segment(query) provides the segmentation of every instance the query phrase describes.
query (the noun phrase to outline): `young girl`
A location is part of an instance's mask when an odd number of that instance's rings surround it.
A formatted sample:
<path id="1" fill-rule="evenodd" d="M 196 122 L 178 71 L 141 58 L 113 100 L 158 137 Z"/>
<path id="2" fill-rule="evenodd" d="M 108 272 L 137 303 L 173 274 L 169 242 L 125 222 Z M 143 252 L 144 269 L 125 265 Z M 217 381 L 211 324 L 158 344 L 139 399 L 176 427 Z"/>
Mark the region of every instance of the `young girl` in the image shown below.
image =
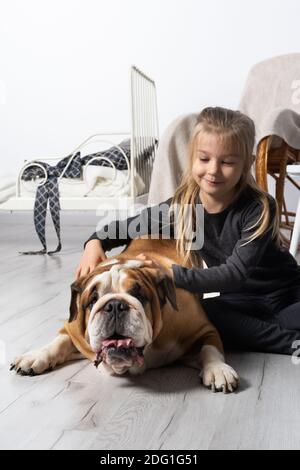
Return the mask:
<path id="1" fill-rule="evenodd" d="M 242 113 L 218 107 L 208 107 L 201 112 L 191 140 L 188 167 L 174 196 L 165 202 L 171 207 L 177 203 L 181 209 L 188 203 L 194 208 L 201 202 L 204 208 L 204 243 L 202 248 L 195 252 L 187 246 L 188 234 L 194 221 L 183 218 L 183 209 L 179 214 L 176 245 L 178 250 L 193 267 L 189 268 L 174 264 L 168 274 L 172 276 L 176 286 L 196 293 L 219 292 L 221 296 L 202 300 L 202 304 L 210 320 L 214 323 L 226 345 L 259 351 L 289 354 L 296 352 L 300 345 L 300 268 L 294 258 L 280 243 L 279 225 L 276 202 L 271 196 L 259 189 L 250 171 L 253 161 L 252 152 L 254 144 L 255 130 L 253 121 Z M 95 232 L 86 243 L 84 253 L 76 274 L 77 278 L 93 270 L 100 261 L 106 259 L 105 250 L 130 242 L 130 237 L 100 240 Z M 141 255 L 146 266 L 165 269 L 153 260 Z M 117 223 L 117 231 L 125 228 L 135 217 Z M 208 269 L 198 267 L 200 257 L 206 262 Z M 150 218 L 149 208 L 142 212 Z"/>

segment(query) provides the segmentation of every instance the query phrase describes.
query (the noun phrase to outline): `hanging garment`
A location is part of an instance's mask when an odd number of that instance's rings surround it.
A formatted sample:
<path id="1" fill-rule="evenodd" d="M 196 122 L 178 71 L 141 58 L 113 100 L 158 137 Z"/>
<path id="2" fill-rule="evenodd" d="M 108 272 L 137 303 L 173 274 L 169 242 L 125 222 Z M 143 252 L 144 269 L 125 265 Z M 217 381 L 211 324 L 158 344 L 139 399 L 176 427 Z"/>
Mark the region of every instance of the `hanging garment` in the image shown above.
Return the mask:
<path id="1" fill-rule="evenodd" d="M 121 142 L 118 146 L 114 146 L 106 150 L 81 157 L 80 152 L 76 153 L 71 162 L 72 155 L 67 156 L 58 162 L 56 166 L 52 166 L 44 162 L 37 161 L 44 169 L 36 166 L 32 166 L 25 169 L 22 176 L 22 180 L 26 181 L 45 177 L 44 170 L 46 171 L 47 177 L 46 182 L 37 188 L 34 209 L 34 223 L 36 232 L 43 246 L 43 250 L 22 252 L 19 254 L 26 254 L 30 255 L 37 254 L 47 254 L 51 255 L 60 251 L 62 247 L 60 235 L 60 213 L 59 190 L 58 178 L 64 172 L 63 177 L 70 178 L 80 178 L 82 174 L 82 167 L 95 157 L 104 157 L 108 160 L 94 160 L 90 165 L 96 165 L 110 167 L 110 161 L 117 170 L 129 170 L 125 155 L 130 162 L 131 148 L 131 144 L 129 139 Z M 57 236 L 58 240 L 57 248 L 53 251 L 47 251 L 45 232 L 46 219 L 48 200 L 50 212 Z M 142 165 L 140 160 L 149 161 L 151 168 L 154 159 L 158 141 L 156 140 L 138 153 L 136 157 L 136 166 Z M 141 149 L 143 147 L 141 142 Z"/>
<path id="2" fill-rule="evenodd" d="M 70 162 L 71 155 L 60 160 L 55 167 L 43 162 L 38 163 L 43 166 L 47 174 L 47 178 L 46 182 L 37 188 L 34 208 L 34 223 L 36 232 L 43 246 L 43 250 L 21 252 L 21 254 L 31 255 L 36 254 L 47 254 L 51 255 L 60 251 L 62 246 L 60 235 L 60 214 L 59 191 L 58 179 L 66 167 L 64 175 L 67 178 L 80 178 L 82 173 L 82 166 L 87 164 L 93 157 L 105 157 L 112 162 L 117 170 L 129 169 L 123 153 L 124 152 L 128 159 L 130 158 L 130 139 L 120 142 L 119 146 L 123 152 L 117 147 L 113 147 L 105 151 L 88 155 L 81 158 L 79 151 Z M 45 232 L 46 219 L 48 200 L 50 212 L 58 239 L 58 243 L 57 248 L 53 251 L 47 251 Z M 26 181 L 44 177 L 44 171 L 39 167 L 33 166 L 25 169 L 21 178 Z M 92 165 L 110 166 L 109 162 L 105 160 L 93 160 Z"/>

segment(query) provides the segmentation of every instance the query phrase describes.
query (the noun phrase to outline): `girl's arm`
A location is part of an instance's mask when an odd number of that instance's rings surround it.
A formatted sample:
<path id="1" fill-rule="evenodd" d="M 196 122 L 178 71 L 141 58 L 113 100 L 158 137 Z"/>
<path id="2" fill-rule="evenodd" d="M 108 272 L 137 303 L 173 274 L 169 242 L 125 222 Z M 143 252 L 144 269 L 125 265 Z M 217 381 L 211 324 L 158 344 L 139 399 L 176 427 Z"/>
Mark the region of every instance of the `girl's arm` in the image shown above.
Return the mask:
<path id="1" fill-rule="evenodd" d="M 217 291 L 222 293 L 231 292 L 237 292 L 241 288 L 253 271 L 259 264 L 271 240 L 272 230 L 269 228 L 263 235 L 248 243 L 247 240 L 255 230 L 245 230 L 249 227 L 253 226 L 261 215 L 261 204 L 258 202 L 253 202 L 245 211 L 244 216 L 241 221 L 241 237 L 237 242 L 231 255 L 229 256 L 224 264 L 206 269 L 198 268 L 186 268 L 180 265 L 172 264 L 174 282 L 177 287 L 183 288 L 191 292 L 204 293 Z M 276 204 L 274 200 L 269 199 L 270 207 L 270 221 L 272 221 L 276 213 Z"/>
<path id="2" fill-rule="evenodd" d="M 159 234 L 164 233 L 165 227 L 168 228 L 171 235 L 174 230 L 172 225 L 168 224 L 168 211 L 171 202 L 171 198 L 165 202 L 153 207 L 145 208 L 139 215 L 123 220 L 117 220 L 112 222 L 93 234 L 84 244 L 84 251 L 79 264 L 74 275 L 76 279 L 86 275 L 95 269 L 98 264 L 106 259 L 105 252 L 110 250 L 115 247 L 121 246 L 129 243 L 132 239 L 137 238 L 142 235 L 149 234 L 151 229 L 151 233 Z M 162 215 L 159 215 L 160 211 Z"/>
<path id="3" fill-rule="evenodd" d="M 92 240 L 96 240 L 100 241 L 104 252 L 129 243 L 132 239 L 137 238 L 142 235 L 150 234 L 150 230 L 152 234 L 162 234 L 167 222 L 167 211 L 170 206 L 172 198 L 171 198 L 156 206 L 144 208 L 138 215 L 122 220 L 115 220 L 101 228 L 100 230 L 92 234 L 90 238 L 85 242 L 84 247 Z M 173 238 L 173 228 L 171 225 L 171 235 Z M 160 211 L 164 216 L 158 216 Z M 111 233 L 114 236 L 110 236 Z"/>

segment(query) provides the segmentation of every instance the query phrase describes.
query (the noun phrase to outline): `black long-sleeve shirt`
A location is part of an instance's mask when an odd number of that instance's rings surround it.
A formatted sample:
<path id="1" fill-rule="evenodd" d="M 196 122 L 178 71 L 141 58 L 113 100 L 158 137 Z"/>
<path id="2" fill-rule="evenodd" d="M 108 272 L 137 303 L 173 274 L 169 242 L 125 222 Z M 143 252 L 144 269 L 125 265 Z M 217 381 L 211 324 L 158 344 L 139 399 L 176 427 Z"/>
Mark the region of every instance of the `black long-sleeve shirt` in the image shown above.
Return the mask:
<path id="1" fill-rule="evenodd" d="M 222 211 L 218 213 L 209 213 L 204 210 L 204 242 L 202 248 L 198 250 L 198 254 L 202 257 L 209 269 L 187 268 L 173 263 L 172 267 L 175 285 L 192 292 L 201 293 L 218 291 L 222 293 L 235 293 L 240 292 L 260 294 L 266 294 L 288 286 L 300 286 L 300 267 L 286 248 L 278 246 L 271 236 L 272 230 L 268 230 L 264 235 L 259 237 L 252 242 L 246 243 L 255 229 L 249 229 L 257 222 L 262 212 L 262 203 L 255 199 L 251 190 L 246 190 L 239 198 Z M 132 238 L 126 229 L 132 221 L 140 220 L 142 229 L 139 235 L 149 234 L 151 223 L 156 222 L 156 231 L 150 233 L 163 233 L 166 226 L 164 218 L 157 223 L 157 217 L 153 222 L 153 212 L 150 213 L 150 208 L 145 208 L 140 215 L 123 220 L 111 222 L 116 224 L 116 235 L 115 239 L 104 238 L 105 234 L 110 228 L 110 224 L 103 227 L 100 231 L 93 234 L 85 244 L 92 239 L 101 239 L 102 246 L 105 251 L 129 243 Z M 269 195 L 270 221 L 275 216 L 276 204 L 275 200 Z M 171 202 L 171 198 L 154 208 L 158 211 L 164 203 L 168 208 Z M 174 238 L 174 227 L 171 223 L 169 235 Z"/>

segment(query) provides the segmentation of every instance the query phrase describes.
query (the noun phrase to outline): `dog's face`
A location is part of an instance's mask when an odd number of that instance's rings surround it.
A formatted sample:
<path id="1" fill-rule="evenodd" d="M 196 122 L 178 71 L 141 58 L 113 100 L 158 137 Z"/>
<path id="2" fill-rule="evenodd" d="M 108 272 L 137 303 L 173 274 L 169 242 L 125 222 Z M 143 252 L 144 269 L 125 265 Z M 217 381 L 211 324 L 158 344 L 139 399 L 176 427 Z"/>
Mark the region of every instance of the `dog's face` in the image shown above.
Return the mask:
<path id="1" fill-rule="evenodd" d="M 142 261 L 131 259 L 113 259 L 100 264 L 94 272 L 72 284 L 72 295 L 69 321 L 74 321 L 80 309 L 84 309 L 83 316 L 80 316 L 85 319 L 85 336 L 96 356 L 96 363 L 103 361 L 104 365 L 108 367 L 116 374 L 123 374 L 130 368 L 143 366 L 145 349 L 158 335 L 162 327 L 162 314 L 161 310 L 168 299 L 173 307 L 177 310 L 174 285 L 172 279 L 162 275 L 158 270 L 142 267 Z"/>

